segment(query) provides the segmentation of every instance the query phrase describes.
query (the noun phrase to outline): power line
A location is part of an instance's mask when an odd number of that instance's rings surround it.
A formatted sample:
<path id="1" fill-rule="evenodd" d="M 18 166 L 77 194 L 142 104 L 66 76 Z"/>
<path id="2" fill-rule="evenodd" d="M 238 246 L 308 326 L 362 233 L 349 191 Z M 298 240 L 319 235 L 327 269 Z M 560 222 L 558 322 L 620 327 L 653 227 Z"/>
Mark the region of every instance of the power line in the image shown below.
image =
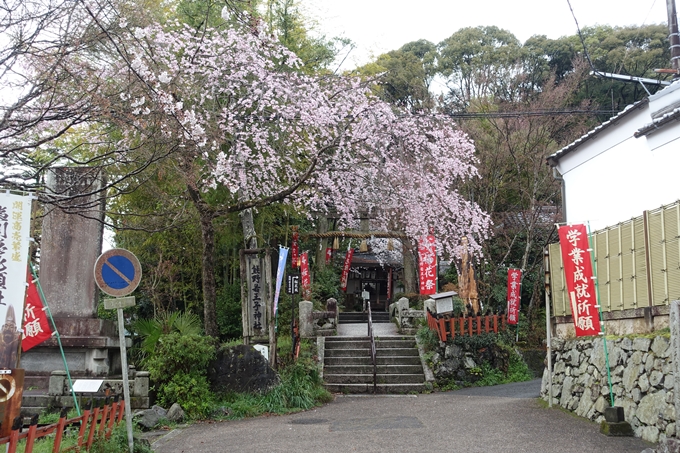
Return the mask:
<path id="1" fill-rule="evenodd" d="M 497 118 L 516 118 L 527 117 L 550 116 L 577 115 L 605 115 L 614 116 L 620 112 L 613 110 L 590 110 L 566 109 L 564 110 L 549 110 L 527 111 L 497 112 L 460 112 L 448 113 L 447 115 L 454 118 L 463 119 Z"/>
<path id="2" fill-rule="evenodd" d="M 592 70 L 597 72 L 591 60 L 588 52 L 586 46 L 581 30 L 574 12 L 570 2 L 570 0 L 567 0 L 567 2 L 575 22 L 577 29 L 578 34 L 583 47 L 585 56 Z"/>

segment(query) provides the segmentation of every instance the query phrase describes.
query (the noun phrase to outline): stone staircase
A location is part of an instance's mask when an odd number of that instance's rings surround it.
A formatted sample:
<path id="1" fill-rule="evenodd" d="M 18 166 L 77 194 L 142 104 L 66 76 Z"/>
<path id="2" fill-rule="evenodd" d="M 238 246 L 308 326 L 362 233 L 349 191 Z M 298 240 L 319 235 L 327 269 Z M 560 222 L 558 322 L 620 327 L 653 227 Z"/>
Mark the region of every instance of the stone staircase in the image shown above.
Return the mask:
<path id="1" fill-rule="evenodd" d="M 339 324 L 362 323 L 367 323 L 368 321 L 366 312 L 340 312 L 339 315 Z M 390 318 L 388 312 L 373 312 L 372 315 L 373 323 L 390 323 Z"/>
<path id="2" fill-rule="evenodd" d="M 326 337 L 324 341 L 324 365 L 323 374 L 325 386 L 330 392 L 352 394 L 373 393 L 373 369 L 370 352 L 370 341 L 368 337 Z M 421 393 L 426 389 L 423 368 L 414 337 L 404 337 L 384 337 L 376 340 L 377 385 L 376 393 L 383 394 Z"/>

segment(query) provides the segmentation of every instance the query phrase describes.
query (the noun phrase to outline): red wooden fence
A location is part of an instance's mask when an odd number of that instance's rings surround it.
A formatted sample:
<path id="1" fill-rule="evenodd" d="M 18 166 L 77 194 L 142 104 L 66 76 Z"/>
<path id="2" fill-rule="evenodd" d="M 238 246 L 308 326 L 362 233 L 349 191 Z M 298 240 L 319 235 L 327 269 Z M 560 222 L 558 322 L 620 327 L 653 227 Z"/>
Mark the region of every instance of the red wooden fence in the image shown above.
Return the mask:
<path id="1" fill-rule="evenodd" d="M 437 332 L 440 341 L 445 342 L 450 337 L 452 340 L 457 335 L 479 335 L 483 333 L 495 333 L 506 329 L 506 321 L 504 315 L 492 315 L 472 317 L 444 317 L 438 318 L 427 309 L 427 319 L 429 328 Z"/>
<path id="2" fill-rule="evenodd" d="M 0 445 L 8 444 L 7 453 L 15 453 L 20 440 L 26 439 L 24 453 L 32 453 L 34 445 L 36 440 L 54 433 L 55 434 L 52 452 L 57 453 L 71 451 L 79 452 L 83 449 L 89 451 L 96 437 L 104 437 L 109 440 L 115 424 L 119 424 L 123 418 L 125 402 L 116 396 L 110 404 L 107 397 L 103 408 L 97 407 L 92 411 L 92 401 L 81 416 L 69 419 L 65 418 L 69 408 L 62 408 L 59 421 L 55 424 L 38 427 L 38 415 L 33 416 L 28 431 L 22 432 L 23 421 L 21 417 L 15 418 L 11 433 L 9 437 L 0 438 Z M 60 449 L 66 426 L 80 425 L 77 440 L 77 444 L 62 450 Z"/>

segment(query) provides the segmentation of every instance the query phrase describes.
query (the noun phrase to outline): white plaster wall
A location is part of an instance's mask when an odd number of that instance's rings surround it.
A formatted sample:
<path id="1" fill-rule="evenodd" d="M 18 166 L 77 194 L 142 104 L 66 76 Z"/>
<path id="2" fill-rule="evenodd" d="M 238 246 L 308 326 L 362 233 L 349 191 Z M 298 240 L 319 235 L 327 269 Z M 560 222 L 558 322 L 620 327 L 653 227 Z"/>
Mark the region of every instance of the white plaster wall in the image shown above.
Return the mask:
<path id="1" fill-rule="evenodd" d="M 613 125 L 560 160 L 557 168 L 565 181 L 567 221 L 575 223 L 589 222 L 593 231 L 605 228 L 641 215 L 646 210 L 654 209 L 680 199 L 680 139 L 680 123 L 669 124 L 649 137 L 634 138 L 633 134 L 638 129 L 651 121 L 646 106 L 623 119 L 620 123 Z"/>

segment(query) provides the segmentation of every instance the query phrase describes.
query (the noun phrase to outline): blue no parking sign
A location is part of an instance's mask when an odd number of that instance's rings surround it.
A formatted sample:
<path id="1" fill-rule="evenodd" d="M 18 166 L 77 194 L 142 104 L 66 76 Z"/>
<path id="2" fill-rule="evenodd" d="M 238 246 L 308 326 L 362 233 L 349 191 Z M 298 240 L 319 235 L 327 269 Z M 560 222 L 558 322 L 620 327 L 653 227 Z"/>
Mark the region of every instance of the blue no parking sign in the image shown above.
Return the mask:
<path id="1" fill-rule="evenodd" d="M 117 297 L 126 296 L 135 290 L 140 282 L 142 273 L 140 263 L 136 256 L 129 251 L 124 249 L 116 248 L 105 252 L 97 258 L 94 269 L 94 275 L 96 283 L 103 292 L 111 296 Z"/>

